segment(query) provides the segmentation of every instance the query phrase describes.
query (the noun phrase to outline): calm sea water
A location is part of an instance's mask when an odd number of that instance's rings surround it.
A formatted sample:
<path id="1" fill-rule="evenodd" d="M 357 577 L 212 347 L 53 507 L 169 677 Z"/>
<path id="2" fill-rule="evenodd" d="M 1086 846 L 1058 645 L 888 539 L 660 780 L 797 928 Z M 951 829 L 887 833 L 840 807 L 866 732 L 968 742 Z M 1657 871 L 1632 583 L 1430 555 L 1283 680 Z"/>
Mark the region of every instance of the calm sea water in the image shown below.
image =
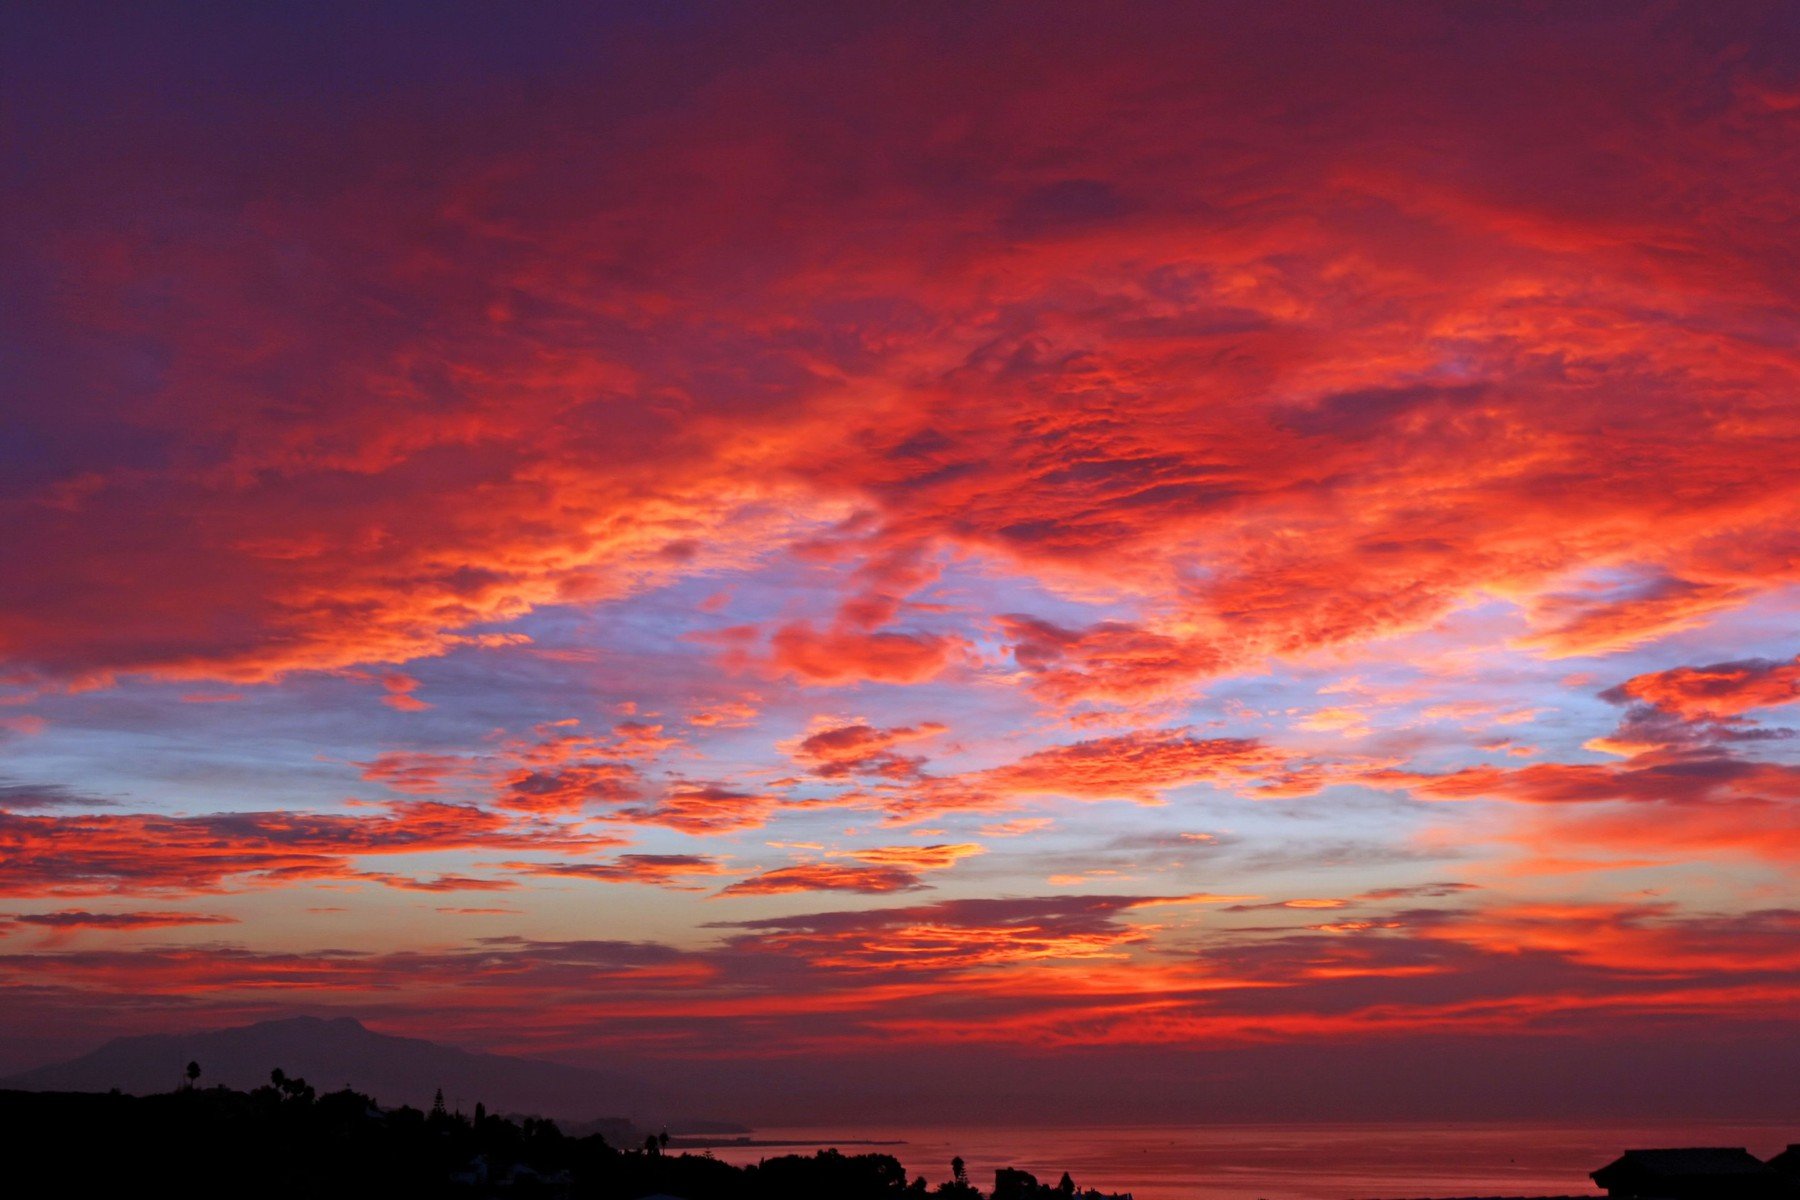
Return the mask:
<path id="1" fill-rule="evenodd" d="M 838 1145 L 845 1153 L 888 1152 L 933 1184 L 949 1176 L 951 1157 L 961 1155 L 973 1180 L 986 1191 L 998 1166 L 1020 1167 L 1053 1184 L 1065 1169 L 1080 1187 L 1133 1193 L 1138 1200 L 1331 1200 L 1486 1195 L 1600 1195 L 1586 1175 L 1627 1148 L 1705 1145 L 1744 1146 L 1764 1158 L 1800 1138 L 1800 1114 L 1793 1122 L 1584 1125 L 1502 1124 L 1362 1124 L 1147 1126 L 1108 1128 L 1026 1128 L 762 1129 L 755 1138 L 795 1142 L 790 1148 L 717 1146 L 710 1153 L 733 1164 Z M 856 1147 L 847 1142 L 890 1139 L 903 1144 Z"/>

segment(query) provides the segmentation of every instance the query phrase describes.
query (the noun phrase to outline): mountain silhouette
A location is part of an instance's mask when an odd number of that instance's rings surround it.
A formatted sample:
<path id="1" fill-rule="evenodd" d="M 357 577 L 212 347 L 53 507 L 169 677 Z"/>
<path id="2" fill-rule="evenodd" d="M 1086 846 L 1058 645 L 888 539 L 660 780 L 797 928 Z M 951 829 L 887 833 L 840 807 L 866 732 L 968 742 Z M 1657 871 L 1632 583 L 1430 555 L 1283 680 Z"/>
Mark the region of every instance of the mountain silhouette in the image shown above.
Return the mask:
<path id="1" fill-rule="evenodd" d="M 454 1104 L 470 1111 L 478 1100 L 494 1112 L 518 1112 L 586 1122 L 601 1116 L 624 1117 L 643 1128 L 669 1125 L 679 1106 L 668 1092 L 628 1075 L 464 1050 L 424 1040 L 376 1033 L 352 1018 L 297 1017 L 217 1030 L 116 1038 L 86 1055 L 0 1079 L 0 1088 L 39 1091 L 120 1091 L 140 1095 L 173 1090 L 183 1082 L 183 1070 L 190 1060 L 201 1065 L 200 1086 L 225 1085 L 246 1090 L 267 1083 L 273 1067 L 304 1078 L 322 1092 L 347 1087 L 375 1097 L 383 1106 L 429 1107 L 437 1088 Z"/>

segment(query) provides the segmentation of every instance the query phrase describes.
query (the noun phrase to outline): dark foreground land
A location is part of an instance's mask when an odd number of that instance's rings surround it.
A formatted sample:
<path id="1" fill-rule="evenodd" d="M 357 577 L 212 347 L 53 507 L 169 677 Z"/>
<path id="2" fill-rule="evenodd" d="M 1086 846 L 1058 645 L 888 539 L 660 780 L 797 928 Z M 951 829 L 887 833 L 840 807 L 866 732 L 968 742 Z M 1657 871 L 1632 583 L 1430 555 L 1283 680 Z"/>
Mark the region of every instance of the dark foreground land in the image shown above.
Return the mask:
<path id="1" fill-rule="evenodd" d="M 159 1095 L 0 1091 L 0 1158 L 5 1162 L 3 1193 L 17 1196 L 98 1197 L 119 1200 L 140 1196 L 303 1198 L 407 1200 L 411 1198 L 564 1197 L 585 1200 L 879 1200 L 938 1197 L 948 1200 L 1131 1200 L 1077 1189 L 1065 1174 L 1057 1186 L 1041 1185 L 1027 1173 L 1002 1170 L 989 1194 L 956 1177 L 932 1186 L 921 1176 L 909 1181 L 897 1159 L 883 1154 L 784 1155 L 739 1168 L 702 1155 L 669 1153 L 656 1138 L 631 1149 L 609 1145 L 602 1136 L 568 1137 L 550 1120 L 402 1108 L 380 1110 L 370 1098 L 348 1090 L 318 1096 L 300 1080 L 247 1092 L 201 1087 Z"/>

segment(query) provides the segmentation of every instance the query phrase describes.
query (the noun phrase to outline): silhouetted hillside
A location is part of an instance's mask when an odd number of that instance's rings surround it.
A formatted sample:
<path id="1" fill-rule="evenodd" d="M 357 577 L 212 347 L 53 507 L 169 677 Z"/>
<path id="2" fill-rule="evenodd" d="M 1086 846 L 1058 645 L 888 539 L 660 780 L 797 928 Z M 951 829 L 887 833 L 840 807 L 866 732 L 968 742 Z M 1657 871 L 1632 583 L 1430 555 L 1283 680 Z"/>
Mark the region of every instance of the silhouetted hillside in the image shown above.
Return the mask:
<path id="1" fill-rule="evenodd" d="M 606 1200 L 667 1196 L 696 1200 L 987 1200 L 954 1163 L 954 1178 L 932 1189 L 922 1176 L 908 1181 L 902 1164 L 886 1154 L 843 1155 L 835 1150 L 770 1158 L 754 1166 L 736 1167 L 703 1155 L 669 1154 L 656 1136 L 637 1147 L 614 1147 L 598 1136 L 571 1139 L 549 1120 L 508 1121 L 476 1107 L 467 1117 L 448 1112 L 440 1097 L 427 1113 L 411 1107 L 381 1110 L 368 1097 L 348 1090 L 320 1095 L 302 1079 L 278 1071 L 269 1084 L 248 1093 L 222 1088 L 198 1088 L 148 1096 L 0 1091 L 0 1140 L 9 1194 L 108 1198 L 167 1193 L 189 1200 L 252 1196 L 258 1200 L 475 1199 L 500 1196 Z M 999 1171 L 992 1200 L 1131 1200 L 1078 1191 L 1065 1174 L 1058 1187 L 1045 1187 L 1024 1172 Z"/>
<path id="2" fill-rule="evenodd" d="M 115 1088 L 137 1096 L 166 1092 L 180 1084 L 183 1066 L 194 1059 L 205 1065 L 203 1084 L 248 1089 L 267 1083 L 271 1069 L 278 1066 L 325 1088 L 349 1087 L 391 1105 L 428 1106 L 436 1089 L 471 1106 L 479 1098 L 493 1111 L 530 1113 L 582 1121 L 607 1116 L 629 1117 L 641 1126 L 660 1128 L 690 1111 L 667 1092 L 630 1076 L 513 1057 L 476 1053 L 423 1040 L 375 1033 L 354 1020 L 300 1017 L 212 1031 L 118 1038 L 79 1058 L 0 1079 L 0 1087 L 39 1091 L 105 1092 Z"/>

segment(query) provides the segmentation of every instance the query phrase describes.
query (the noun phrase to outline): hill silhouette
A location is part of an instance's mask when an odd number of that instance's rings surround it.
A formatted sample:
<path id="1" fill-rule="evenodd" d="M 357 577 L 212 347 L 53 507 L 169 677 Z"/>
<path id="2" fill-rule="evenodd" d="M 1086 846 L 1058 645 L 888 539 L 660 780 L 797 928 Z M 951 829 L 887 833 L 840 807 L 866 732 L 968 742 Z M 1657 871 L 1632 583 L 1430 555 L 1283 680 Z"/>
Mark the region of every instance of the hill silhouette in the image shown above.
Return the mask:
<path id="1" fill-rule="evenodd" d="M 351 1018 L 296 1017 L 216 1030 L 116 1038 L 86 1055 L 0 1079 L 0 1088 L 33 1091 L 159 1093 L 175 1088 L 188 1061 L 204 1063 L 204 1083 L 248 1090 L 266 1082 L 276 1066 L 332 1089 L 344 1087 L 375 1097 L 384 1105 L 428 1106 L 439 1088 L 448 1097 L 484 1101 L 490 1110 L 589 1121 L 597 1117 L 624 1117 L 643 1127 L 679 1126 L 688 1109 L 672 1093 L 632 1076 L 515 1057 L 474 1052 L 419 1039 L 377 1033 Z"/>
<path id="2" fill-rule="evenodd" d="M 549 1119 L 493 1117 L 478 1101 L 471 1114 L 455 1114 L 436 1096 L 429 1112 L 409 1107 L 379 1109 L 369 1097 L 348 1090 L 321 1094 L 305 1080 L 275 1068 L 268 1083 L 249 1092 L 196 1087 L 149 1095 L 0 1091 L 0 1128 L 7 1151 L 6 1182 L 18 1195 L 113 1197 L 163 1191 L 193 1200 L 255 1196 L 283 1200 L 488 1200 L 495 1197 L 541 1197 L 545 1200 L 633 1200 L 660 1195 L 699 1200 L 1131 1200 L 1078 1189 L 1066 1174 L 1054 1188 L 1023 1172 L 1000 1168 L 991 1197 L 974 1188 L 959 1157 L 951 1160 L 952 1178 L 932 1190 L 922 1175 L 909 1180 L 899 1160 L 879 1154 L 845 1155 L 834 1149 L 734 1166 L 704 1155 L 670 1154 L 667 1135 L 648 1135 L 640 1146 L 614 1146 L 602 1136 L 568 1137 Z"/>

